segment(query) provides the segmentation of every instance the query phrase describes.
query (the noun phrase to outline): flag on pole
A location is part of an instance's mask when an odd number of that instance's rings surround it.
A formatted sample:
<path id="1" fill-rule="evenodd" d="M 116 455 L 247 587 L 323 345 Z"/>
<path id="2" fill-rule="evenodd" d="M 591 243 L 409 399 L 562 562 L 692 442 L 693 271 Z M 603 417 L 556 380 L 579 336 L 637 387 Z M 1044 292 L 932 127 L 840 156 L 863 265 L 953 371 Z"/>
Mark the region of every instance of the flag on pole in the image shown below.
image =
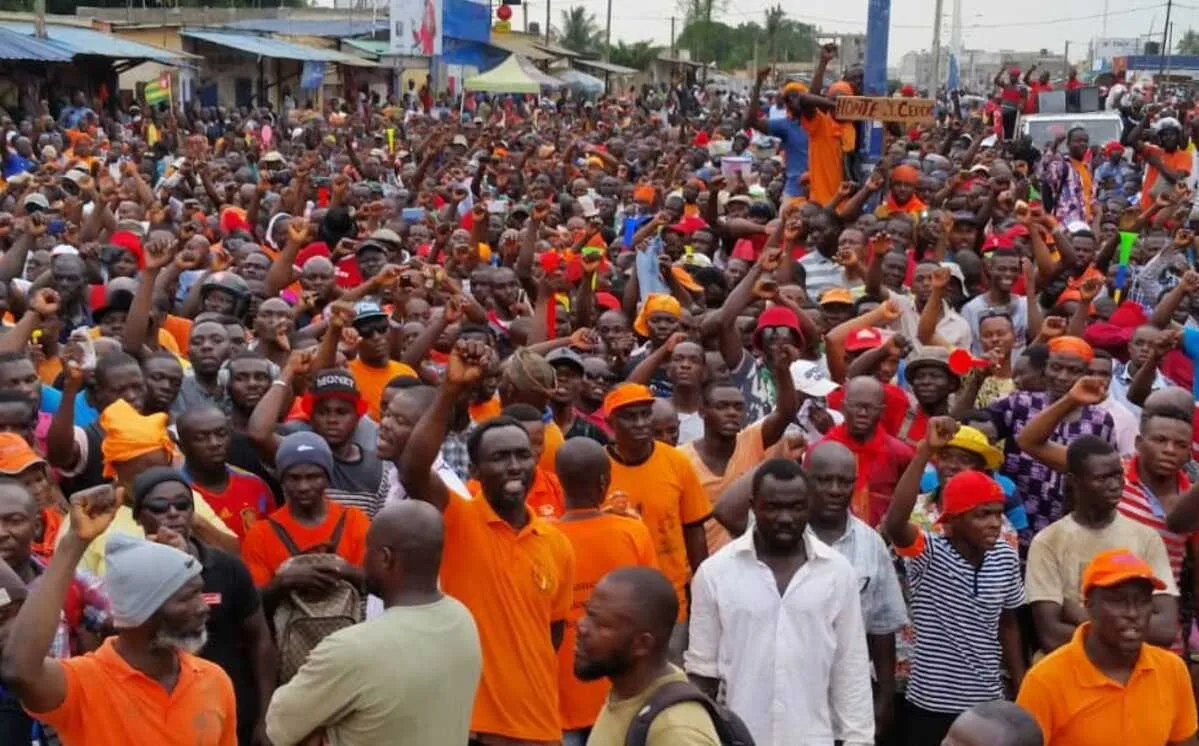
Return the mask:
<path id="1" fill-rule="evenodd" d="M 155 80 L 146 84 L 144 91 L 144 97 L 147 104 L 153 105 L 170 100 L 171 92 L 169 83 L 164 86 L 161 80 Z"/>

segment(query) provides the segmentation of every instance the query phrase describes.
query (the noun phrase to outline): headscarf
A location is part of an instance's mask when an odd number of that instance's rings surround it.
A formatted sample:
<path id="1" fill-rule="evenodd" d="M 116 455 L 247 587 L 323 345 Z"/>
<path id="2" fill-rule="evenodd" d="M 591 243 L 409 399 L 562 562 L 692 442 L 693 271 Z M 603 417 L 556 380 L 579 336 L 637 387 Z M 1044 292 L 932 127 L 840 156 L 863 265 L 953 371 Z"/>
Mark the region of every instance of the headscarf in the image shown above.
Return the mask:
<path id="1" fill-rule="evenodd" d="M 105 434 L 101 444 L 104 477 L 115 476 L 114 463 L 125 462 L 157 450 L 164 450 L 172 460 L 176 452 L 167 430 L 168 416 L 165 412 L 144 416 L 122 398 L 104 409 L 99 418 L 99 424 Z"/>
<path id="2" fill-rule="evenodd" d="M 662 312 L 667 313 L 677 318 L 681 318 L 682 309 L 678 300 L 670 295 L 653 293 L 648 296 L 643 304 L 633 325 L 634 330 L 643 337 L 650 337 L 648 319 L 652 314 Z"/>
<path id="3" fill-rule="evenodd" d="M 510 356 L 503 366 L 503 376 L 516 390 L 537 392 L 546 395 L 552 394 L 556 389 L 556 376 L 553 368 L 541 355 L 524 348 L 520 348 Z"/>
<path id="4" fill-rule="evenodd" d="M 1060 336 L 1052 339 L 1048 342 L 1048 349 L 1051 354 L 1057 353 L 1073 355 L 1081 358 L 1088 364 L 1092 361 L 1094 354 L 1093 348 L 1081 338 L 1073 336 Z"/>
<path id="5" fill-rule="evenodd" d="M 918 184 L 920 176 L 919 172 L 912 166 L 906 164 L 902 164 L 891 170 L 891 177 L 892 181 L 914 185 Z"/>

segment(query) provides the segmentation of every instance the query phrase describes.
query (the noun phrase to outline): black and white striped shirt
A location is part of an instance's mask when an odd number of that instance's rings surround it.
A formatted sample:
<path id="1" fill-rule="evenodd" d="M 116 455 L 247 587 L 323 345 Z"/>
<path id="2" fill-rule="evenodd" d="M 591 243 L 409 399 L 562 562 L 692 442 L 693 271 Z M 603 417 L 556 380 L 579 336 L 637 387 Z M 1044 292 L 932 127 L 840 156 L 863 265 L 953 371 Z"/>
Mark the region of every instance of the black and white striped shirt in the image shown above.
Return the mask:
<path id="1" fill-rule="evenodd" d="M 999 620 L 1002 611 L 1015 609 L 1025 602 L 1017 551 L 1002 541 L 986 552 L 982 564 L 976 568 L 960 555 L 945 537 L 925 532 L 916 543 L 899 553 L 906 558 L 911 594 L 911 613 L 916 639 L 906 697 L 913 705 L 929 711 L 952 714 L 961 712 L 977 704 L 1003 698 Z"/>

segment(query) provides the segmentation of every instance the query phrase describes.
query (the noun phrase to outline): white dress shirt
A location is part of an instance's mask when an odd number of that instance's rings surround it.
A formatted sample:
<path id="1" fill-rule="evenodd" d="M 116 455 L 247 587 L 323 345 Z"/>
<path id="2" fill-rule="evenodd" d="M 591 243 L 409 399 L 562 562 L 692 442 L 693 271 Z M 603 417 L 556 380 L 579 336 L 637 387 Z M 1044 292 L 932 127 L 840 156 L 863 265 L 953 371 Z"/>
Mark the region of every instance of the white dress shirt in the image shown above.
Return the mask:
<path id="1" fill-rule="evenodd" d="M 829 546 L 848 559 L 858 575 L 858 586 L 864 624 L 867 635 L 885 635 L 897 633 L 908 623 L 907 609 L 890 551 L 879 533 L 852 514 L 848 516 L 846 531 Z"/>
<path id="2" fill-rule="evenodd" d="M 848 746 L 868 746 L 874 743 L 873 699 L 866 639 L 859 598 L 857 574 L 847 559 L 808 532 L 803 535 L 808 557 L 780 596 L 774 573 L 757 556 L 750 530 L 707 559 L 700 567 L 692 583 L 690 645 L 684 657 L 687 672 L 724 681 L 728 706 L 744 720 L 758 746 L 833 746 L 836 739 Z"/>

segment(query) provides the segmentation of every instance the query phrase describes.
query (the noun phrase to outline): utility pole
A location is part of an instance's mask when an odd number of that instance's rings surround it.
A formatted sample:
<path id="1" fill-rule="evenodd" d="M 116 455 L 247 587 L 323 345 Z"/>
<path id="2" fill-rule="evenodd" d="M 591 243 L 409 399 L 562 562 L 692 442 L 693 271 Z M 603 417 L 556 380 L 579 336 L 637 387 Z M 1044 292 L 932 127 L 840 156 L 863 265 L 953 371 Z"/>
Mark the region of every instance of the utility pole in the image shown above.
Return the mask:
<path id="1" fill-rule="evenodd" d="M 545 36 L 546 44 L 551 44 L 551 32 L 550 28 L 551 18 L 551 0 L 546 0 L 546 15 Z"/>
<path id="2" fill-rule="evenodd" d="M 35 24 L 35 37 L 44 39 L 47 38 L 45 23 L 45 0 L 34 0 Z"/>
<path id="3" fill-rule="evenodd" d="M 931 48 L 932 56 L 931 78 L 929 88 L 929 94 L 935 97 L 937 88 L 939 86 L 940 70 L 940 43 L 943 7 L 943 0 L 936 0 L 935 5 L 935 11 L 932 44 Z"/>
<path id="4" fill-rule="evenodd" d="M 605 62 L 610 62 L 611 39 L 612 19 L 612 0 L 608 0 L 607 7 L 604 59 Z"/>
<path id="5" fill-rule="evenodd" d="M 529 20 L 528 11 L 529 3 L 526 1 L 521 4 L 522 10 L 523 29 L 526 34 L 528 32 Z"/>
<path id="6" fill-rule="evenodd" d="M 1159 61 L 1159 74 L 1164 73 L 1166 62 L 1166 58 L 1169 54 L 1168 41 L 1168 34 L 1171 22 L 1172 0 L 1167 0 L 1167 7 L 1164 27 L 1163 25 L 1161 47 Z"/>
<path id="7" fill-rule="evenodd" d="M 704 38 L 706 47 L 704 56 L 715 56 L 712 52 L 711 25 L 711 15 L 713 0 L 706 0 Z M 708 80 L 708 61 L 705 61 L 703 69 L 703 84 L 706 84 Z"/>
<path id="8" fill-rule="evenodd" d="M 676 37 L 675 28 L 675 16 L 670 16 L 670 50 L 671 58 L 673 59 L 677 57 L 675 42 Z"/>

